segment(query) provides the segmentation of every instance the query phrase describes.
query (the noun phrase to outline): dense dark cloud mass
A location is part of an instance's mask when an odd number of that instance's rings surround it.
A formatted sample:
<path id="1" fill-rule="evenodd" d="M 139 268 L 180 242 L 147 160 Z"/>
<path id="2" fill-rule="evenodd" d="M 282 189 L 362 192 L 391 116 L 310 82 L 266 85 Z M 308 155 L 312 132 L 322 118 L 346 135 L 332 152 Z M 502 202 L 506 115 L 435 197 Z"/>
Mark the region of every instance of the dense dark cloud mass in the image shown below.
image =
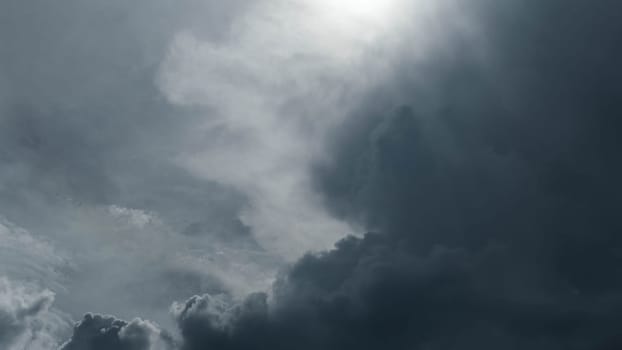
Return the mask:
<path id="1" fill-rule="evenodd" d="M 136 319 L 128 323 L 110 316 L 97 315 L 87 314 L 82 321 L 75 326 L 72 338 L 59 349 L 62 350 L 103 350 L 108 349 L 131 350 L 168 350 L 174 348 L 174 342 L 170 336 L 148 321 Z"/>
<path id="2" fill-rule="evenodd" d="M 226 323 L 205 316 L 209 298 L 190 299 L 179 322 L 188 349 L 379 349 L 615 349 L 621 347 L 622 297 L 622 246 L 618 213 L 620 197 L 619 120 L 622 110 L 619 90 L 622 28 L 615 14 L 622 10 L 615 2 L 556 1 L 485 7 L 481 14 L 484 47 L 456 38 L 456 47 L 411 72 L 407 61 L 398 69 L 397 78 L 383 85 L 338 133 L 334 162 L 317 166 L 318 186 L 324 191 L 328 205 L 339 215 L 364 222 L 382 233 L 343 240 L 332 252 L 304 257 L 274 285 L 273 305 L 253 308 L 248 319 L 239 316 Z"/>
<path id="3" fill-rule="evenodd" d="M 401 26 L 397 49 L 390 39 L 368 50 L 366 42 L 343 49 L 346 58 L 322 54 L 339 48 L 352 33 L 334 33 L 340 40 L 332 41 L 315 31 L 275 34 L 305 17 L 296 7 L 257 7 L 258 17 L 238 22 L 235 31 L 229 31 L 230 18 L 245 11 L 248 1 L 231 2 L 205 19 L 202 1 L 184 0 L 183 6 L 157 0 L 151 6 L 114 1 L 87 5 L 69 0 L 66 10 L 40 2 L 41 8 L 30 13 L 15 0 L 0 5 L 0 258 L 5 270 L 20 278 L 47 281 L 42 275 L 74 293 L 62 296 L 59 304 L 74 314 L 90 307 L 131 320 L 130 314 L 159 317 L 167 311 L 161 306 L 174 301 L 171 311 L 176 330 L 146 320 L 123 321 L 117 317 L 87 314 L 59 350 L 421 349 L 422 350 L 482 349 L 613 350 L 622 348 L 622 224 L 618 216 L 622 197 L 622 6 L 616 1 L 447 1 L 448 10 L 432 20 L 447 21 L 444 33 L 430 33 L 430 41 L 439 41 L 419 57 L 416 34 Z M 0 278 L 0 346 L 23 350 L 54 348 L 64 334 L 67 318 L 51 307 L 54 293 L 4 287 Z M 273 281 L 262 274 L 282 266 L 278 256 L 268 254 L 256 238 L 269 230 L 300 227 L 304 235 L 281 238 L 280 250 L 315 247 L 302 238 L 314 237 L 311 228 L 364 227 L 371 233 L 338 241 L 332 251 L 310 252 L 277 275 L 271 290 L 242 297 L 253 284 L 246 280 Z M 387 59 L 362 79 L 337 79 L 355 52 L 363 62 Z M 333 108 L 349 113 L 346 119 L 313 123 L 304 117 L 330 108 L 314 106 L 315 101 L 353 103 Z M 351 95 L 330 96 L 335 86 L 365 85 Z M 315 145 L 299 132 L 297 122 L 328 145 Z M 263 63 L 283 63 L 283 79 L 279 80 Z M 333 216 L 328 219 L 313 200 L 299 196 L 320 194 L 321 202 Z M 291 112 L 294 121 L 287 125 L 278 113 Z M 396 0 L 404 18 L 412 7 Z M 297 189 L 309 180 L 317 193 Z M 29 18 L 26 24 L 8 17 Z"/>
<path id="4" fill-rule="evenodd" d="M 273 310 L 256 311 L 247 319 L 240 317 L 224 326 L 205 317 L 201 309 L 192 307 L 196 299 L 189 300 L 187 308 L 195 313 L 180 320 L 180 324 L 186 343 L 186 349 L 250 349 L 266 347 L 277 349 L 340 349 L 354 347 L 365 349 L 388 347 L 400 349 L 417 348 L 427 349 L 496 348 L 521 349 L 607 349 L 619 346 L 618 330 L 620 307 L 619 300 L 596 300 L 561 292 L 552 295 L 521 284 L 526 279 L 512 276 L 516 261 L 500 248 L 491 247 L 482 252 L 471 253 L 463 250 L 437 249 L 426 255 L 418 255 L 387 241 L 386 237 L 371 235 L 362 240 L 347 240 L 341 243 L 336 251 L 317 257 L 306 257 L 293 269 L 286 281 L 276 287 L 276 305 Z"/>

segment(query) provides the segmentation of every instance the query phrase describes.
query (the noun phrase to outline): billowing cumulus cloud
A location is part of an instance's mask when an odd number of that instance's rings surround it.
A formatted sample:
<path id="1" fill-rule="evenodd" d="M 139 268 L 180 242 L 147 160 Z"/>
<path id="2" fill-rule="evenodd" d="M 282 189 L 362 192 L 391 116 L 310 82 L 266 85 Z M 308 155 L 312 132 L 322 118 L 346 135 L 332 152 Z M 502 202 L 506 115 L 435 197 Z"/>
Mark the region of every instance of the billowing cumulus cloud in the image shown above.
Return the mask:
<path id="1" fill-rule="evenodd" d="M 170 336 L 164 332 L 156 325 L 148 321 L 136 319 L 130 322 L 123 321 L 110 316 L 88 314 L 75 326 L 72 338 L 60 347 L 60 350 L 101 350 L 108 349 L 131 350 L 169 350 L 174 349 L 174 342 Z"/>
<path id="2" fill-rule="evenodd" d="M 621 347 L 622 293 L 620 222 L 619 99 L 622 26 L 614 15 L 622 10 L 616 2 L 536 1 L 388 1 L 381 6 L 369 1 L 228 1 L 187 1 L 174 6 L 166 2 L 66 3 L 67 8 L 41 3 L 35 12 L 19 1 L 0 5 L 0 35 L 7 43 L 0 50 L 0 198 L 0 271 L 11 280 L 0 284 L 0 345 L 21 349 L 103 350 L 296 349 L 616 349 Z M 69 318 L 81 319 L 68 337 Z"/>
<path id="3" fill-rule="evenodd" d="M 220 318 L 205 317 L 208 304 L 216 304 L 210 297 L 188 299 L 182 318 L 178 319 L 187 349 L 291 349 L 393 348 L 398 349 L 613 349 L 621 346 L 619 325 L 622 320 L 619 225 L 616 212 L 620 191 L 616 180 L 621 168 L 615 156 L 620 148 L 615 132 L 620 106 L 616 93 L 617 61 L 621 54 L 616 38 L 622 33 L 619 23 L 609 14 L 618 7 L 611 2 L 594 6 L 577 2 L 554 2 L 503 8 L 484 7 L 475 37 L 459 33 L 451 40 L 455 47 L 422 63 L 410 73 L 408 62 L 396 69 L 396 76 L 369 94 L 369 101 L 335 132 L 334 159 L 317 165 L 316 182 L 333 211 L 342 217 L 360 221 L 381 233 L 343 240 L 330 252 L 305 256 L 275 283 L 270 302 L 245 317 L 237 316 L 223 326 Z"/>
<path id="4" fill-rule="evenodd" d="M 439 248 L 426 255 L 413 253 L 388 241 L 386 237 L 371 235 L 362 240 L 352 239 L 340 243 L 337 250 L 318 257 L 307 257 L 297 264 L 288 277 L 276 286 L 275 306 L 239 316 L 224 326 L 204 316 L 202 309 L 195 307 L 196 299 L 188 300 L 186 313 L 179 323 L 186 342 L 185 349 L 251 349 L 265 347 L 279 349 L 341 349 L 351 347 L 370 349 L 387 346 L 398 349 L 420 348 L 425 349 L 481 348 L 540 349 L 606 349 L 619 347 L 620 297 L 584 295 L 556 286 L 544 286 L 548 283 L 555 285 L 558 281 L 523 276 L 517 269 L 515 259 L 502 248 L 490 247 L 482 251 L 451 250 Z"/>

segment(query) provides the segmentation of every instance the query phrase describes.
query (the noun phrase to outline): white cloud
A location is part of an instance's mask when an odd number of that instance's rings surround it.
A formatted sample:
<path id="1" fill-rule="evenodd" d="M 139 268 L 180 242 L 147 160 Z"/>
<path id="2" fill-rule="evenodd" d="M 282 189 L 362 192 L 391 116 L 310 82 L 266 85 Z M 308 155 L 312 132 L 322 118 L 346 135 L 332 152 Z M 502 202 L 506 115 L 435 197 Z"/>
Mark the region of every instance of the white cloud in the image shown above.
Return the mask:
<path id="1" fill-rule="evenodd" d="M 69 317 L 57 310 L 51 308 L 54 298 L 54 293 L 45 289 L 40 289 L 33 285 L 27 284 L 17 284 L 5 278 L 0 278 L 0 347 L 9 350 L 47 350 L 56 348 L 71 332 L 71 321 Z"/>
<path id="2" fill-rule="evenodd" d="M 111 205 L 107 207 L 109 212 L 113 217 L 124 220 L 131 225 L 133 225 L 140 229 L 151 223 L 157 219 L 154 214 L 143 210 L 137 209 L 127 208 L 115 205 Z"/>
<path id="3" fill-rule="evenodd" d="M 450 2 L 387 0 L 381 4 L 372 1 L 335 3 L 328 0 L 283 0 L 257 3 L 254 8 L 236 20 L 226 43 L 198 39 L 190 30 L 180 32 L 170 46 L 168 56 L 161 65 L 158 83 L 162 92 L 174 104 L 207 109 L 203 126 L 187 136 L 187 151 L 178 157 L 179 163 L 198 177 L 233 187 L 246 195 L 251 203 L 240 215 L 241 220 L 250 227 L 262 246 L 286 259 L 294 260 L 306 251 L 330 248 L 335 241 L 347 234 L 360 233 L 361 229 L 333 217 L 326 210 L 312 187 L 309 171 L 311 163 L 326 157 L 326 138 L 329 131 L 344 120 L 370 89 L 387 77 L 406 46 L 410 56 L 423 54 L 435 36 L 430 31 L 416 30 L 430 26 L 438 10 Z M 409 32 L 406 39 L 397 34 L 406 28 Z"/>
<path id="4" fill-rule="evenodd" d="M 363 51 L 371 41 L 361 42 L 358 31 L 367 29 L 352 18 L 347 19 L 352 26 L 345 26 L 340 19 L 329 16 L 324 8 L 302 1 L 280 1 L 269 4 L 263 3 L 235 24 L 229 42 L 217 44 L 200 40 L 188 32 L 181 32 L 172 44 L 168 57 L 162 65 L 158 84 L 171 102 L 186 106 L 202 106 L 211 109 L 203 127 L 188 138 L 190 151 L 179 158 L 179 162 L 196 175 L 237 189 L 249 197 L 250 205 L 239 217 L 250 227 L 262 246 L 292 261 L 308 250 L 327 249 L 339 238 L 357 231 L 346 223 L 336 219 L 326 212 L 312 188 L 308 167 L 322 152 L 327 130 L 345 117 L 352 102 L 380 68 L 376 67 L 364 73 L 360 70 Z"/>

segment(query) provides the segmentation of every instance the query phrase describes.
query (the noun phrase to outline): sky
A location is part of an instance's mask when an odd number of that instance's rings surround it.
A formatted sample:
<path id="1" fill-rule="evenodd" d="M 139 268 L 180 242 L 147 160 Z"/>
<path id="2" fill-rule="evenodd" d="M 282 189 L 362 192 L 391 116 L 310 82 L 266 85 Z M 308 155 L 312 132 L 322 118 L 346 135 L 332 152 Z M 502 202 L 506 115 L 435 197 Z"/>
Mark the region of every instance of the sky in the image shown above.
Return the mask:
<path id="1" fill-rule="evenodd" d="M 613 350 L 622 348 L 622 226 L 618 216 L 622 204 L 621 120 L 622 5 L 615 1 L 547 0 L 134 0 L 0 1 L 0 350 L 123 350 L 382 349 L 459 350 L 479 349 Z"/>

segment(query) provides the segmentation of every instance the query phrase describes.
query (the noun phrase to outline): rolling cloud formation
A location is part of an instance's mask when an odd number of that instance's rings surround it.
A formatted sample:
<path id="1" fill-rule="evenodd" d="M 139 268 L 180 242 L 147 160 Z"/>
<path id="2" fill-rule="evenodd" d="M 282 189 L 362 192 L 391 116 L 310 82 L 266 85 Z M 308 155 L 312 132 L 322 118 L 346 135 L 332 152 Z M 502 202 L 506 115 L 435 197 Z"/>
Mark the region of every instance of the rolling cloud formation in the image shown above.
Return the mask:
<path id="1" fill-rule="evenodd" d="M 387 18 L 300 2 L 265 1 L 220 3 L 185 1 L 171 9 L 167 2 L 91 4 L 68 3 L 72 12 L 100 20 L 90 24 L 58 20 L 66 11 L 57 10 L 56 16 L 31 11 L 49 31 L 25 30 L 29 40 L 19 41 L 0 30 L 12 49 L 0 49 L 1 98 L 0 181 L 0 222 L 0 271 L 8 278 L 0 280 L 0 344 L 8 349 L 121 350 L 286 349 L 619 349 L 622 345 L 622 243 L 618 210 L 622 196 L 619 128 L 622 24 L 617 18 L 622 6 L 611 0 L 589 3 L 577 0 L 440 2 L 435 5 L 395 0 Z M 14 30 L 22 25 L 0 15 L 0 25 Z M 28 11 L 19 2 L 7 2 L 12 14 Z M 46 51 L 26 43 L 38 40 L 52 46 Z M 124 35 L 110 43 L 107 29 Z M 88 30 L 69 35 L 69 25 Z"/>

